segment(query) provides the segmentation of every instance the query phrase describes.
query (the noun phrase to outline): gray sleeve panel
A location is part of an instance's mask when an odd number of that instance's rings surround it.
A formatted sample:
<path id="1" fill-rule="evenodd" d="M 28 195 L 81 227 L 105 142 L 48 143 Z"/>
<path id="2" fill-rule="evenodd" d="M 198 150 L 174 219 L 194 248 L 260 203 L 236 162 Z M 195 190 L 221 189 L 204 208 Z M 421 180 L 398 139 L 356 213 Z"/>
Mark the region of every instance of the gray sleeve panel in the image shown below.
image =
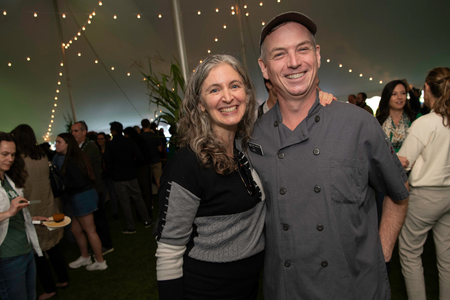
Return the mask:
<path id="1" fill-rule="evenodd" d="M 217 216 L 212 216 L 196 218 L 194 222 L 197 226 L 198 236 L 194 238 L 194 246 L 188 256 L 199 260 L 211 262 L 230 262 L 246 258 L 256 254 L 264 250 L 265 242 L 263 231 L 266 211 L 265 202 L 263 200 L 250 210 L 238 214 Z"/>
<path id="2" fill-rule="evenodd" d="M 197 213 L 198 208 L 200 204 L 200 199 L 182 186 L 173 181 L 169 183 L 170 187 L 170 191 L 167 192 L 168 197 L 163 221 L 164 223 L 159 241 L 165 244 L 182 246 L 186 245 L 189 241 L 193 228 L 194 219 Z"/>

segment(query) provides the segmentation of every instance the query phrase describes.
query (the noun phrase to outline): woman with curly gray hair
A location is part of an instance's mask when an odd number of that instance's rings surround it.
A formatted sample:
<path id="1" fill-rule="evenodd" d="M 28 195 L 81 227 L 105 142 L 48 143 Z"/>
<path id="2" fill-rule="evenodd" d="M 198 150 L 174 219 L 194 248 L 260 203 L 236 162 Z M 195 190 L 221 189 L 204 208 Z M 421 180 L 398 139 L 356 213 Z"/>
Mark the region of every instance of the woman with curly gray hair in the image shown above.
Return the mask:
<path id="1" fill-rule="evenodd" d="M 199 64 L 188 80 L 179 127 L 180 144 L 182 148 L 169 162 L 164 169 L 159 192 L 160 210 L 157 231 L 158 248 L 157 253 L 157 275 L 160 299 L 256 299 L 258 288 L 258 277 L 263 265 L 265 242 L 263 232 L 266 209 L 264 203 L 264 194 L 257 174 L 250 166 L 243 152 L 235 145 L 239 143 L 244 150 L 252 132 L 257 104 L 254 89 L 247 72 L 238 60 L 228 55 L 212 55 Z"/>

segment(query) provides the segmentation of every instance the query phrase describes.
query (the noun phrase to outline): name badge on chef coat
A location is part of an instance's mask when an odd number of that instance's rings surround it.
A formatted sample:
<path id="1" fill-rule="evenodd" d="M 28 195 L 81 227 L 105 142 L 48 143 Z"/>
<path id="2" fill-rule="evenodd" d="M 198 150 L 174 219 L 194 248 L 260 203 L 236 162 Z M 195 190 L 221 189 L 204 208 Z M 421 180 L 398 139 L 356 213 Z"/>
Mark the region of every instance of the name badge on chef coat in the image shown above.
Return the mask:
<path id="1" fill-rule="evenodd" d="M 264 156 L 262 147 L 261 146 L 261 145 L 255 143 L 249 142 L 249 150 L 254 153 L 259 155 Z"/>

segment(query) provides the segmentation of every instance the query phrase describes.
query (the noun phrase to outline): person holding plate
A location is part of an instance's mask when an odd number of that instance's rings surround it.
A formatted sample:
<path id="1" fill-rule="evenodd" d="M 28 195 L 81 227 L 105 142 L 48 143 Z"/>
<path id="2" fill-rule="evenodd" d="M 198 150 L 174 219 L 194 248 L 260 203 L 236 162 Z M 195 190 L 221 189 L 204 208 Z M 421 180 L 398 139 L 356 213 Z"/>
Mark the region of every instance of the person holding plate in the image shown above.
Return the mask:
<path id="1" fill-rule="evenodd" d="M 32 220 L 49 220 L 44 217 L 36 216 L 32 218 L 28 210 L 29 202 L 23 196 L 23 189 L 27 175 L 24 169 L 24 162 L 20 155 L 17 155 L 16 148 L 16 142 L 12 134 L 0 132 L 0 179 L 1 183 L 0 192 L 0 298 L 5 299 L 25 300 L 26 299 L 32 300 L 36 299 L 36 267 L 32 248 L 39 256 L 43 255 L 39 244 L 37 235 Z"/>

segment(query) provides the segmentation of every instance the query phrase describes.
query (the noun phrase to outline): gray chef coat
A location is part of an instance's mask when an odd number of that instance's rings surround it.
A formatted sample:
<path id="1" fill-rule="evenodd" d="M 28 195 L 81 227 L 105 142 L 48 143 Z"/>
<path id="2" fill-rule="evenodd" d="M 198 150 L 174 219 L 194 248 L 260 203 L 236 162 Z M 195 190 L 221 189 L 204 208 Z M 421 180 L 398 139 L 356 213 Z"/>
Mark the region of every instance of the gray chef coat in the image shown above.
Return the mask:
<path id="1" fill-rule="evenodd" d="M 404 200 L 410 196 L 404 184 L 408 179 L 389 141 L 375 118 L 367 118 L 367 112 L 355 106 L 336 101 L 325 107 L 320 106 L 318 96 L 306 118 L 291 132 L 283 123 L 278 103 L 256 123 L 249 149 L 250 160 L 260 175 L 266 195 L 268 209 L 266 223 L 266 254 L 264 270 L 264 297 L 268 300 L 295 299 L 346 299 L 390 299 L 390 289 L 378 230 L 374 190 L 378 190 L 390 196 L 395 200 Z"/>

